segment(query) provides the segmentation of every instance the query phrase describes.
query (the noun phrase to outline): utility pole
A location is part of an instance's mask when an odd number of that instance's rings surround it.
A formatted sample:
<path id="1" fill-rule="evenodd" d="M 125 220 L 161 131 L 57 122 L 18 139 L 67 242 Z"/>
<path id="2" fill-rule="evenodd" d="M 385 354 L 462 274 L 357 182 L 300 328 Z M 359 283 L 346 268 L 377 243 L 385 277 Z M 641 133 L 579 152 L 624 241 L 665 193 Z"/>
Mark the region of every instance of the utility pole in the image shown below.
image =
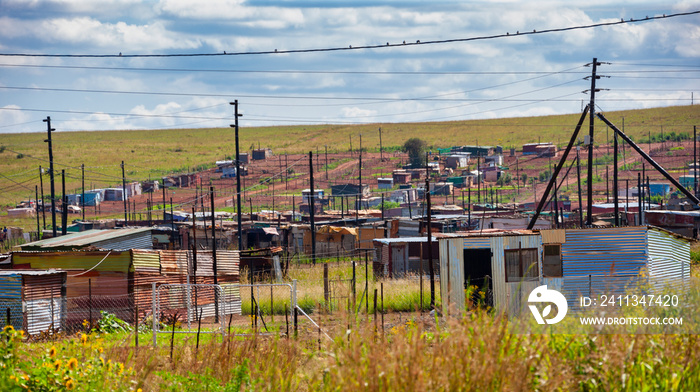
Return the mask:
<path id="1" fill-rule="evenodd" d="M 617 132 L 614 132 L 614 138 L 613 142 L 614 146 L 613 150 L 614 156 L 613 190 L 614 213 L 615 217 L 615 226 L 618 227 L 620 226 L 619 213 L 619 202 L 618 195 L 619 191 L 618 186 L 618 137 Z"/>
<path id="2" fill-rule="evenodd" d="M 41 240 L 41 232 L 39 216 L 38 211 L 39 206 L 38 199 L 38 187 L 39 186 L 35 185 L 35 206 L 37 222 L 37 240 Z"/>
<path id="3" fill-rule="evenodd" d="M 123 189 L 124 214 L 125 221 L 124 222 L 124 227 L 127 227 L 128 223 L 127 210 L 127 196 L 125 178 L 125 174 L 124 161 L 122 161 L 121 164 L 122 175 Z"/>
<path id="4" fill-rule="evenodd" d="M 359 180 L 358 193 L 355 200 L 356 218 L 356 223 L 359 228 L 359 210 L 362 205 L 363 192 L 362 181 L 362 156 L 363 152 L 362 147 L 362 133 L 359 136 L 359 145 L 360 143 L 359 152 Z M 357 202 L 359 198 L 359 203 Z"/>
<path id="5" fill-rule="evenodd" d="M 597 58 L 593 58 L 592 68 L 590 96 L 589 111 L 589 139 L 588 162 L 587 164 L 588 168 L 587 205 L 587 214 L 586 225 L 592 225 L 592 215 L 593 193 L 593 158 L 594 136 L 595 103 L 596 80 L 600 78 L 596 73 L 597 71 L 597 66 L 601 63 L 597 62 Z"/>
<path id="6" fill-rule="evenodd" d="M 427 225 L 426 229 L 427 237 L 427 244 L 429 256 L 429 266 L 430 282 L 431 300 L 430 304 L 431 308 L 435 308 L 435 285 L 434 266 L 432 250 L 431 229 L 431 212 L 430 189 L 430 183 L 428 178 L 426 178 L 425 189 L 427 209 Z"/>
<path id="7" fill-rule="evenodd" d="M 50 168 L 50 183 L 51 201 L 52 223 L 52 236 L 57 237 L 56 216 L 55 193 L 54 172 L 52 142 L 51 132 L 56 130 L 51 128 L 51 121 L 49 116 L 43 121 L 47 123 L 47 128 L 48 138 L 44 141 L 48 143 L 49 158 Z"/>
<path id="8" fill-rule="evenodd" d="M 44 198 L 43 177 L 43 170 L 41 166 L 39 166 L 39 171 L 40 185 L 41 191 L 42 211 L 42 220 L 43 226 L 42 226 L 45 231 L 46 227 L 45 206 Z"/>
<path id="9" fill-rule="evenodd" d="M 380 126 L 379 129 L 379 133 L 380 151 L 380 159 L 383 163 L 383 154 L 382 137 L 382 130 Z"/>
<path id="10" fill-rule="evenodd" d="M 285 151 L 285 190 L 288 190 L 288 172 L 289 168 L 288 161 L 288 155 Z"/>
<path id="11" fill-rule="evenodd" d="M 480 155 L 478 151 L 477 152 L 477 166 L 476 168 L 477 174 L 476 178 L 477 182 L 477 203 L 481 203 L 481 182 L 480 161 Z"/>
<path id="12" fill-rule="evenodd" d="M 67 197 L 65 183 L 65 170 L 62 170 L 61 176 L 62 178 L 62 227 L 61 234 L 66 236 L 67 232 Z"/>
<path id="13" fill-rule="evenodd" d="M 699 170 L 697 163 L 697 135 L 696 126 L 693 127 L 694 131 L 694 153 L 693 157 L 694 157 L 693 163 L 694 171 L 694 193 L 697 198 L 698 196 L 698 168 Z"/>
<path id="14" fill-rule="evenodd" d="M 312 264 L 315 265 L 316 263 L 316 244 L 315 221 L 315 191 L 314 187 L 313 164 L 313 155 L 312 151 L 309 151 L 309 162 L 310 184 L 311 192 L 309 200 L 310 222 L 311 237 L 312 253 Z"/>
<path id="15" fill-rule="evenodd" d="M 328 170 L 328 147 L 329 146 L 325 145 L 325 175 L 327 183 L 329 181 Z"/>
<path id="16" fill-rule="evenodd" d="M 516 176 L 517 192 L 518 196 L 519 194 L 519 186 L 520 188 L 519 182 L 520 178 L 519 171 L 519 161 L 517 155 L 516 157 Z"/>
<path id="17" fill-rule="evenodd" d="M 235 100 L 229 104 L 234 106 L 234 115 L 235 123 L 230 127 L 234 127 L 235 131 L 236 166 L 236 187 L 237 209 L 237 223 L 238 249 L 242 250 L 243 247 L 242 242 L 242 222 L 241 199 L 241 178 L 240 163 L 239 140 L 239 123 L 238 118 L 242 116 L 242 115 L 238 113 L 238 101 Z M 251 220 L 252 218 L 252 204 L 251 206 Z"/>
<path id="18" fill-rule="evenodd" d="M 81 176 L 82 184 L 81 205 L 82 219 L 84 222 L 85 218 L 85 200 L 84 202 L 85 196 L 85 184 L 84 177 L 85 179 L 84 172 L 84 164 L 81 164 L 81 169 L 82 174 Z"/>
<path id="19" fill-rule="evenodd" d="M 163 178 L 162 181 L 162 186 L 163 204 L 163 220 L 165 224 L 166 218 L 166 193 L 165 182 L 165 178 Z"/>
<path id="20" fill-rule="evenodd" d="M 214 285 L 218 284 L 217 260 L 216 253 L 217 248 L 216 243 L 215 215 L 214 194 L 214 187 L 210 185 L 210 192 L 211 214 L 212 236 L 212 251 L 213 263 Z M 218 306 L 217 308 L 217 320 L 218 318 Z"/>

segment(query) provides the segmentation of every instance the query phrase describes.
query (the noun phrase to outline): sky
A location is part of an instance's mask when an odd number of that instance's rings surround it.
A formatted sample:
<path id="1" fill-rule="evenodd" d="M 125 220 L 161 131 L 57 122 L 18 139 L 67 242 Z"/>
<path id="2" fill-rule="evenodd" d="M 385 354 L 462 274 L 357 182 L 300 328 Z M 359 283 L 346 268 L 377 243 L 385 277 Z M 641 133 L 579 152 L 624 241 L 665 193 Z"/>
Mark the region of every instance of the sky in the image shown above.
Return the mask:
<path id="1" fill-rule="evenodd" d="M 481 119 L 578 113 L 589 99 L 592 58 L 598 58 L 597 111 L 608 111 L 690 104 L 700 99 L 700 14 L 662 18 L 670 15 L 700 11 L 700 0 L 672 1 L 486 1 L 313 1 L 171 0 L 149 1 L 125 0 L 0 0 L 0 133 L 45 132 L 47 115 L 57 131 L 227 127 L 234 122 L 232 101 L 238 100 L 241 126 L 320 124 L 370 124 Z M 620 22 L 624 23 L 551 32 L 547 30 Z"/>

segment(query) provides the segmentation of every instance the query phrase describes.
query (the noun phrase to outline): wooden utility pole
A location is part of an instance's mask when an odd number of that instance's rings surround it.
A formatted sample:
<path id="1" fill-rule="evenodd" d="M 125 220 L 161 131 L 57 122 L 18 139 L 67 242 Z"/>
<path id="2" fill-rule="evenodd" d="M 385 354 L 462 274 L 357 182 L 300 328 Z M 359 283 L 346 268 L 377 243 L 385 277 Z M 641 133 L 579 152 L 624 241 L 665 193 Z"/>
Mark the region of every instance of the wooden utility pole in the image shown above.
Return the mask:
<path id="1" fill-rule="evenodd" d="M 614 156 L 613 163 L 614 166 L 613 171 L 613 201 L 614 205 L 615 225 L 616 227 L 620 226 L 619 213 L 619 202 L 618 195 L 619 191 L 618 184 L 618 136 L 615 131 L 613 137 L 613 142 L 614 146 L 613 151 Z"/>
<path id="2" fill-rule="evenodd" d="M 311 235 L 312 255 L 312 264 L 315 265 L 316 263 L 316 244 L 315 221 L 315 205 L 314 201 L 315 197 L 314 181 L 313 170 L 313 152 L 309 150 L 309 162 L 310 184 L 310 189 L 311 193 L 309 197 L 310 224 Z"/>
<path id="3" fill-rule="evenodd" d="M 66 190 L 65 183 L 65 170 L 62 170 L 61 176 L 62 178 L 62 227 L 61 234 L 66 236 L 67 232 L 67 213 L 68 207 Z"/>
<path id="4" fill-rule="evenodd" d="M 81 170 L 82 174 L 81 178 L 82 182 L 81 206 L 82 218 L 83 222 L 85 219 L 85 183 L 84 178 L 85 180 L 84 169 L 84 164 L 81 164 Z"/>
<path id="5" fill-rule="evenodd" d="M 46 227 L 46 224 L 45 219 L 46 221 L 45 212 L 44 192 L 43 183 L 43 171 L 41 166 L 39 166 L 39 171 L 40 185 L 41 191 L 42 211 L 42 223 L 43 225 L 42 227 L 45 231 Z"/>
<path id="6" fill-rule="evenodd" d="M 431 229 L 431 207 L 430 190 L 430 186 L 429 179 L 426 178 L 425 189 L 426 200 L 427 208 L 427 225 L 426 229 L 427 237 L 427 244 L 429 256 L 429 264 L 430 284 L 431 300 L 430 304 L 431 308 L 435 308 L 435 281 L 434 266 L 432 250 Z"/>
<path id="7" fill-rule="evenodd" d="M 124 210 L 124 227 L 127 227 L 128 223 L 127 208 L 127 196 L 125 178 L 125 174 L 124 161 L 121 162 L 123 193 L 122 198 L 123 196 Z"/>
<path id="8" fill-rule="evenodd" d="M 239 123 L 238 118 L 242 116 L 242 115 L 238 113 L 238 100 L 229 103 L 234 106 L 234 117 L 235 123 L 230 127 L 234 127 L 235 131 L 236 167 L 236 188 L 237 210 L 237 225 L 238 247 L 239 251 L 243 249 L 242 240 L 242 221 L 241 198 L 241 177 L 240 162 L 239 139 Z M 251 220 L 252 218 L 252 205 L 251 207 Z"/>
<path id="9" fill-rule="evenodd" d="M 51 127 L 51 120 L 49 116 L 43 121 L 47 123 L 47 130 L 48 136 L 45 140 L 48 144 L 49 159 L 50 167 L 50 181 L 51 203 L 52 225 L 52 236 L 55 237 L 57 236 L 56 208 L 55 197 L 54 167 L 53 161 L 52 140 L 51 133 L 56 130 Z"/>
<path id="10" fill-rule="evenodd" d="M 592 68 L 590 96 L 589 111 L 589 137 L 588 164 L 587 162 L 588 169 L 587 204 L 587 216 L 586 225 L 592 225 L 593 184 L 593 159 L 594 137 L 595 102 L 596 84 L 596 80 L 600 78 L 597 74 L 597 66 L 601 64 L 593 57 Z"/>

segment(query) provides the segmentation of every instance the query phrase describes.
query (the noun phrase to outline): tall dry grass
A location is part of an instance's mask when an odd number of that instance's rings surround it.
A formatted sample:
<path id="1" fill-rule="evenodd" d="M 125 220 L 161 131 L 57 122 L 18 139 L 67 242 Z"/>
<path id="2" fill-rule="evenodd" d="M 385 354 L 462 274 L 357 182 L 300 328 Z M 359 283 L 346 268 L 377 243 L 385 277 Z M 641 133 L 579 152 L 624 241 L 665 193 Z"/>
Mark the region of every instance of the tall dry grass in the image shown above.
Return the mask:
<path id="1" fill-rule="evenodd" d="M 117 346 L 108 354 L 136 370 L 135 380 L 144 390 L 163 391 L 186 390 L 198 391 L 251 390 L 298 391 L 417 391 L 504 390 L 508 391 L 551 390 L 698 390 L 700 384 L 700 343 L 696 335 L 531 335 L 517 333 L 506 318 L 475 310 L 462 320 L 443 320 L 412 318 L 383 332 L 374 329 L 374 320 L 336 329 L 333 341 L 306 332 L 297 338 L 255 337 L 245 340 L 230 338 L 223 342 L 214 338 L 196 350 L 192 339 L 178 341 L 171 362 L 167 347 L 155 349 L 144 348 L 135 356 L 131 347 Z"/>

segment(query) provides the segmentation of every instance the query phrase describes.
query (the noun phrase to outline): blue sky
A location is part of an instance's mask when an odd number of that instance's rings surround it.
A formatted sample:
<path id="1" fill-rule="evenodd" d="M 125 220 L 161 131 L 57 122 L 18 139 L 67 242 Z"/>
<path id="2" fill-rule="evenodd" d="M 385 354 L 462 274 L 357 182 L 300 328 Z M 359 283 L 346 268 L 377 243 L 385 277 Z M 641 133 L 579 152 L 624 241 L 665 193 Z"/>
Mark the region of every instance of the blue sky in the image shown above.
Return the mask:
<path id="1" fill-rule="evenodd" d="M 53 127 L 60 131 L 130 129 L 227 127 L 234 121 L 229 101 L 239 100 L 242 126 L 317 124 L 389 123 L 531 116 L 579 112 L 588 95 L 590 67 L 584 66 L 595 58 L 605 63 L 599 69 L 598 110 L 606 111 L 689 104 L 700 99 L 700 14 L 563 32 L 513 36 L 519 33 L 700 11 L 700 1 L 587 1 L 490 1 L 294 1 L 88 0 L 24 1 L 0 0 L 0 133 L 46 131 L 41 120 L 51 115 Z M 7 54 L 101 55 L 224 54 L 237 55 L 177 57 L 47 57 L 11 56 Z M 303 53 L 279 53 L 289 50 L 355 47 L 390 43 L 389 47 Z M 506 37 L 461 42 L 397 46 L 393 44 L 473 38 L 509 33 Z M 239 53 L 277 51 L 268 55 Z"/>

